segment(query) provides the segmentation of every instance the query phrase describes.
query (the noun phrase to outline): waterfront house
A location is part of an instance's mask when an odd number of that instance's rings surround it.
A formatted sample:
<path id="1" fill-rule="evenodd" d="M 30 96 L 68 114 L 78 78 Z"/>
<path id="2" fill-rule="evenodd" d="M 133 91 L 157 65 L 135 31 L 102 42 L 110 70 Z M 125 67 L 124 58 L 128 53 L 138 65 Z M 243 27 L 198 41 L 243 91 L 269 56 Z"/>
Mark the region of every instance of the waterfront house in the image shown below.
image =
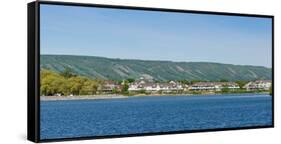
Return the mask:
<path id="1" fill-rule="evenodd" d="M 111 93 L 115 90 L 119 91 L 121 89 L 121 85 L 120 85 L 116 82 L 115 81 L 107 80 L 108 81 L 104 81 L 103 85 L 102 83 L 101 91 L 104 93 Z"/>
<path id="2" fill-rule="evenodd" d="M 152 82 L 144 79 L 139 79 L 141 80 L 136 80 L 136 81 L 130 84 L 129 83 L 129 87 L 128 90 L 131 91 L 137 91 L 144 90 L 144 88 L 152 85 Z"/>
<path id="3" fill-rule="evenodd" d="M 147 92 L 159 92 L 157 91 L 168 92 L 179 91 L 183 90 L 183 86 L 179 83 L 174 81 L 166 82 L 156 83 L 150 80 L 141 79 L 134 82 L 129 85 L 129 91 L 141 91 L 143 90 Z"/>
<path id="4" fill-rule="evenodd" d="M 230 89 L 233 90 L 238 89 L 240 88 L 238 84 L 234 82 L 199 82 L 192 84 L 189 88 L 189 90 L 198 91 L 220 91 L 224 88 Z"/>
<path id="5" fill-rule="evenodd" d="M 272 84 L 272 81 L 270 80 L 255 80 L 257 81 L 252 81 L 246 84 L 243 88 L 244 88 L 250 91 L 251 90 L 269 90 Z"/>

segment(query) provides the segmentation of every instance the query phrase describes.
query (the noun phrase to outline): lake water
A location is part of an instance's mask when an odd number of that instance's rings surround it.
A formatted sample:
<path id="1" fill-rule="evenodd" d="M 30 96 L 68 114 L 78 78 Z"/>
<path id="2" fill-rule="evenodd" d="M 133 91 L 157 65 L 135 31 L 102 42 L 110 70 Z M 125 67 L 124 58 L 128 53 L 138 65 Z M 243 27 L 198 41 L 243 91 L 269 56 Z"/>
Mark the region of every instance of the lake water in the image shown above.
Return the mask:
<path id="1" fill-rule="evenodd" d="M 125 134 L 148 133 L 190 130 L 222 128 L 230 128 L 254 126 L 267 126 L 272 125 L 272 107 L 271 103 L 272 99 L 270 95 L 250 94 L 235 95 L 189 96 L 134 97 L 125 99 L 87 100 L 53 101 L 41 101 L 41 118 L 40 131 L 41 139 L 47 139 L 94 136 L 123 135 Z"/>

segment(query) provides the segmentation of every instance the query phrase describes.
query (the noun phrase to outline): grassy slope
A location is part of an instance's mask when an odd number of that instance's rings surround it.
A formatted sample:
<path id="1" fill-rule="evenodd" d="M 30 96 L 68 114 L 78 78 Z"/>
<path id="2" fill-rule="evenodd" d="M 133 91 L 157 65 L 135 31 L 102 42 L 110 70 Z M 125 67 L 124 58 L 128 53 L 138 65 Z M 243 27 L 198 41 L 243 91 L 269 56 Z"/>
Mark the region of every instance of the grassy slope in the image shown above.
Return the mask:
<path id="1" fill-rule="evenodd" d="M 65 67 L 70 67 L 74 73 L 92 78 L 97 78 L 119 80 L 130 78 L 149 77 L 159 80 L 180 80 L 184 79 L 193 80 L 219 80 L 224 79 L 233 81 L 238 80 L 271 79 L 271 70 L 272 69 L 258 66 L 245 66 L 225 64 L 216 63 L 198 62 L 182 62 L 160 61 L 129 60 L 115 59 L 105 58 L 101 57 L 85 56 L 78 56 L 56 55 L 42 55 L 40 60 L 41 64 L 41 68 L 49 69 L 55 71 L 59 72 L 63 71 Z"/>

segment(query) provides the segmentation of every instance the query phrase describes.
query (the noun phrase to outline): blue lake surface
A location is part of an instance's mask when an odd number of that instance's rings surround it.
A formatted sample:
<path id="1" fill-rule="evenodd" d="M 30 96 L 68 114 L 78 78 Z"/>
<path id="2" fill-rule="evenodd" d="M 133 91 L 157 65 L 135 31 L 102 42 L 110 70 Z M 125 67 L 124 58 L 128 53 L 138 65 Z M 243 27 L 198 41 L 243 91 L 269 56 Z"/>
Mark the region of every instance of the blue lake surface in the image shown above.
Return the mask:
<path id="1" fill-rule="evenodd" d="M 122 99 L 90 100 L 45 101 L 41 101 L 41 112 L 40 135 L 41 139 L 71 138 L 74 137 L 101 136 L 118 135 L 142 133 L 168 132 L 172 131 L 195 130 L 221 128 L 232 128 L 254 126 L 268 126 L 272 125 L 272 99 L 270 95 L 252 94 L 238 94 L 232 95 L 228 95 L 188 96 L 166 96 L 134 97 Z"/>

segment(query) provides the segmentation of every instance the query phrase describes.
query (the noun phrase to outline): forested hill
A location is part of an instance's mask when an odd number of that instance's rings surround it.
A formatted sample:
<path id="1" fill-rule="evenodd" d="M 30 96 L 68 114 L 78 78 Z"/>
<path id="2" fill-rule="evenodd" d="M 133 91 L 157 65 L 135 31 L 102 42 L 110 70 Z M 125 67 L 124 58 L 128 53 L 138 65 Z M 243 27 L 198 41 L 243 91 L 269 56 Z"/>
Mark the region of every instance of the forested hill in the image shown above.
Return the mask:
<path id="1" fill-rule="evenodd" d="M 71 69 L 73 73 L 91 78 L 95 78 L 115 80 L 119 80 L 131 78 L 137 79 L 141 77 L 148 78 L 152 78 L 156 80 L 208 80 L 212 81 L 221 80 L 231 80 L 229 81 L 243 80 L 272 79 L 271 68 L 269 68 L 258 66 L 246 66 L 226 64 L 215 63 L 201 62 L 182 62 L 160 61 L 133 60 L 106 58 L 102 57 L 88 56 L 81 56 L 59 55 L 41 55 L 40 62 L 41 63 L 40 68 L 52 70 L 58 72 L 62 72 L 67 67 Z"/>

